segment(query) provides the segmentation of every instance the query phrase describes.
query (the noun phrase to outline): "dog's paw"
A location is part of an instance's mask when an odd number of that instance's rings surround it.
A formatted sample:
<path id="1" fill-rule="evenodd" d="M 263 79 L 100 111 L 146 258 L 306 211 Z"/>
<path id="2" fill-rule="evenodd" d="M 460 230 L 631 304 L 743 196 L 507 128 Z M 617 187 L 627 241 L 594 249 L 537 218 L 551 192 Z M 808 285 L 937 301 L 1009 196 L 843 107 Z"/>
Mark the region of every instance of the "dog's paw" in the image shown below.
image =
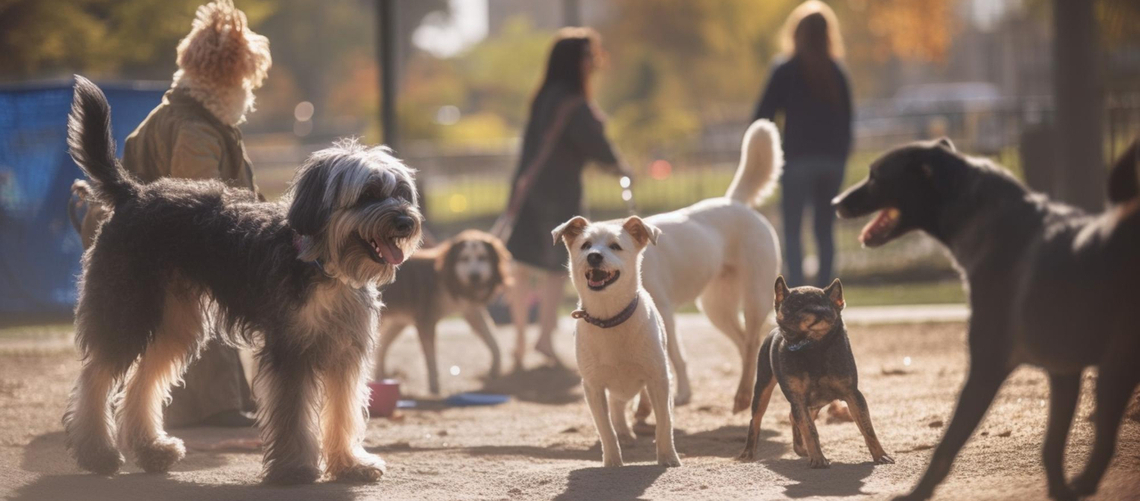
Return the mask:
<path id="1" fill-rule="evenodd" d="M 923 501 L 930 498 L 929 496 L 925 496 L 919 493 L 912 492 L 911 493 L 893 498 L 893 501 Z"/>
<path id="2" fill-rule="evenodd" d="M 1051 499 L 1061 501 L 1074 501 L 1080 498 L 1076 493 L 1071 490 L 1066 486 L 1062 484 L 1063 485 L 1050 486 L 1048 490 L 1050 500 Z"/>
<path id="3" fill-rule="evenodd" d="M 809 455 L 803 445 L 798 442 L 793 442 L 793 448 L 794 452 L 800 457 L 806 457 Z"/>
<path id="4" fill-rule="evenodd" d="M 636 421 L 632 427 L 633 431 L 638 434 L 646 435 L 650 435 L 655 434 L 656 428 L 656 424 L 651 424 L 646 421 Z"/>
<path id="5" fill-rule="evenodd" d="M 659 454 L 657 461 L 658 465 L 669 467 L 681 467 L 681 462 L 676 452 L 672 452 L 667 454 Z"/>
<path id="6" fill-rule="evenodd" d="M 263 478 L 263 483 L 271 485 L 291 485 L 310 484 L 315 482 L 320 478 L 321 474 L 320 470 L 316 466 L 308 465 L 302 466 L 276 466 L 272 467 L 268 470 Z"/>
<path id="7" fill-rule="evenodd" d="M 603 457 L 603 467 L 611 468 L 612 467 L 619 467 L 623 466 L 623 461 L 621 457 Z"/>
<path id="8" fill-rule="evenodd" d="M 385 473 L 385 467 L 373 464 L 356 464 L 332 475 L 333 480 L 344 482 L 367 483 L 373 483 L 379 481 Z"/>
<path id="9" fill-rule="evenodd" d="M 750 391 L 748 392 L 738 392 L 734 400 L 733 413 L 735 414 L 741 412 L 750 408 L 752 395 Z"/>
<path id="10" fill-rule="evenodd" d="M 337 467 L 330 467 L 328 472 L 330 477 L 334 480 L 344 482 L 349 482 L 370 483 L 378 481 L 386 472 L 386 463 L 377 456 L 370 454 L 361 454 L 345 464 Z"/>
<path id="11" fill-rule="evenodd" d="M 822 455 L 816 458 L 809 458 L 810 466 L 813 469 L 822 469 L 829 468 L 831 462 Z"/>
<path id="12" fill-rule="evenodd" d="M 626 433 L 617 433 L 618 442 L 624 447 L 632 448 L 636 446 L 637 436 L 633 431 Z"/>
<path id="13" fill-rule="evenodd" d="M 877 457 L 874 457 L 873 460 L 875 464 L 895 464 L 895 460 L 888 454 L 885 453 Z"/>
<path id="14" fill-rule="evenodd" d="M 755 461 L 755 451 L 751 448 L 747 448 L 735 457 L 735 460 L 739 462 L 751 462 Z"/>
<path id="15" fill-rule="evenodd" d="M 692 394 L 691 390 L 687 389 L 678 388 L 673 400 L 674 406 L 677 407 L 686 405 L 691 402 Z"/>
<path id="16" fill-rule="evenodd" d="M 1076 495 L 1080 497 L 1086 497 L 1095 494 L 1098 489 L 1097 482 L 1090 480 L 1088 476 L 1084 474 L 1082 474 L 1073 481 L 1071 488 Z"/>
<path id="17" fill-rule="evenodd" d="M 107 446 L 102 447 L 90 447 L 77 452 L 76 457 L 79 466 L 84 470 L 100 475 L 112 475 L 118 472 L 125 460 L 121 453 L 117 449 Z"/>
<path id="18" fill-rule="evenodd" d="M 173 465 L 185 457 L 185 448 L 182 440 L 175 437 L 164 436 L 157 439 L 150 443 L 135 448 L 136 463 L 145 471 L 149 473 L 167 473 Z"/>

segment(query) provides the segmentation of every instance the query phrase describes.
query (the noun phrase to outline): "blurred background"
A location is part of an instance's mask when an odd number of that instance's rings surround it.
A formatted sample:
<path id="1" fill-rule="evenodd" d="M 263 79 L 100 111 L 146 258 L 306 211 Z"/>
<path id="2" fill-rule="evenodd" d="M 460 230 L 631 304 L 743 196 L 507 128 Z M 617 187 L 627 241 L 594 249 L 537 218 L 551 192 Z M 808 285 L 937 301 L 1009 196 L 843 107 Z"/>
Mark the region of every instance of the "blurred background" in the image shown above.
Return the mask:
<path id="1" fill-rule="evenodd" d="M 595 88 L 614 144 L 639 176 L 634 199 L 643 215 L 666 211 L 724 193 L 739 156 L 740 140 L 779 48 L 779 28 L 798 0 L 236 0 L 256 31 L 270 38 L 274 63 L 264 88 L 257 92 L 257 110 L 242 128 L 260 187 L 271 198 L 281 195 L 303 157 L 342 136 L 360 136 L 370 143 L 387 142 L 421 174 L 431 230 L 441 238 L 471 227 L 486 229 L 504 209 L 530 99 L 539 82 L 555 29 L 567 25 L 589 25 L 601 31 L 609 60 Z M 1140 1 L 1120 0 L 832 0 L 842 27 L 855 103 L 855 151 L 848 166 L 846 184 L 862 179 L 871 160 L 892 146 L 915 139 L 949 136 L 963 152 L 992 157 L 1036 188 L 1084 206 L 1099 207 L 1105 164 L 1140 132 Z M 101 84 L 156 91 L 139 106 L 145 116 L 175 72 L 175 44 L 188 32 L 198 0 L 0 0 L 0 91 L 10 97 L 35 88 L 70 85 L 70 74 L 81 73 Z M 860 249 L 856 237 L 864 221 L 842 221 L 838 228 L 838 272 L 848 286 L 852 305 L 959 302 L 964 298 L 954 272 L 934 240 L 914 234 L 873 253 Z M 0 236 L 12 243 L 30 231 L 69 233 L 63 205 L 28 205 L 28 188 L 10 176 L 12 156 L 0 160 Z M 592 172 L 587 179 L 589 217 L 600 218 L 625 214 L 615 178 Z M 0 294 L 16 305 L 29 281 L 15 247 L 5 246 L 7 256 L 0 256 Z M 8 149 L 27 146 L 35 131 L 9 121 L 12 102 L 0 100 L 0 123 Z M 35 230 L 15 229 L 11 221 L 30 211 L 49 215 Z M 74 300 L 74 288 L 61 288 L 46 300 L 65 305 Z M 774 197 L 761 209 L 779 230 L 778 203 Z M 811 247 L 804 264 L 810 276 L 814 266 Z M 394 104 L 385 123 L 384 93 Z M 135 124 L 116 125 L 119 136 L 129 133 Z"/>

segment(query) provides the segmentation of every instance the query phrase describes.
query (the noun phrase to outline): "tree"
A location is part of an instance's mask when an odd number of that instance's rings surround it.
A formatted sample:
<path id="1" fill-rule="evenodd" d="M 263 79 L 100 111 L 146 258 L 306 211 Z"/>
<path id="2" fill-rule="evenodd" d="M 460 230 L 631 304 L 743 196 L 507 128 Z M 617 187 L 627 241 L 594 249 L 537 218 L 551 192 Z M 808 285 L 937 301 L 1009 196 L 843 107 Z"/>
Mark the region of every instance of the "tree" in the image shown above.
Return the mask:
<path id="1" fill-rule="evenodd" d="M 169 79 L 175 68 L 175 48 L 179 40 L 189 32 L 194 13 L 203 0 L 1 0 L 0 5 L 0 54 L 0 78 L 8 80 L 68 76 L 77 71 L 101 76 L 114 75 L 134 78 Z M 240 5 L 254 25 L 272 9 L 266 0 L 242 0 Z"/>

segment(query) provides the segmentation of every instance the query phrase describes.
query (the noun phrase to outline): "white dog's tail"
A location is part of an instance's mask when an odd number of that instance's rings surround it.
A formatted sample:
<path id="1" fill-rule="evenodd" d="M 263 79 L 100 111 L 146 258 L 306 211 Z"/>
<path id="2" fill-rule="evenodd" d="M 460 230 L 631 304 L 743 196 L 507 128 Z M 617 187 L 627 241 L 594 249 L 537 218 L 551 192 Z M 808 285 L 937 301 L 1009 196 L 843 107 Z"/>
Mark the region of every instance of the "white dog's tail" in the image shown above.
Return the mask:
<path id="1" fill-rule="evenodd" d="M 744 134 L 740 163 L 726 194 L 727 198 L 752 206 L 758 206 L 772 193 L 781 174 L 783 165 L 783 156 L 778 129 L 771 121 L 764 119 L 754 121 Z"/>

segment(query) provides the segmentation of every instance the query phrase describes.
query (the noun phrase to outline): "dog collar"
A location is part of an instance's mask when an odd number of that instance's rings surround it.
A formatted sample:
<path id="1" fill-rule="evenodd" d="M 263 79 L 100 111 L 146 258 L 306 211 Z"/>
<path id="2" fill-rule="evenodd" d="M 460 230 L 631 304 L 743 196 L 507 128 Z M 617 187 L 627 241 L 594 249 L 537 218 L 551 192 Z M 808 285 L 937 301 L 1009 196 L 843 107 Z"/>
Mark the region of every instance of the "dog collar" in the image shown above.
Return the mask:
<path id="1" fill-rule="evenodd" d="M 572 318 L 583 320 L 602 329 L 615 327 L 623 323 L 631 317 L 639 305 L 640 293 L 634 297 L 630 304 L 615 316 L 608 319 L 601 319 L 591 316 L 583 309 L 574 310 L 571 314 Z"/>
<path id="2" fill-rule="evenodd" d="M 303 250 L 306 237 L 298 233 L 294 233 L 293 244 L 298 253 L 298 258 Z M 302 261 L 310 264 L 317 268 L 321 273 L 327 277 L 333 277 L 325 269 L 319 259 L 316 259 L 311 261 Z"/>

